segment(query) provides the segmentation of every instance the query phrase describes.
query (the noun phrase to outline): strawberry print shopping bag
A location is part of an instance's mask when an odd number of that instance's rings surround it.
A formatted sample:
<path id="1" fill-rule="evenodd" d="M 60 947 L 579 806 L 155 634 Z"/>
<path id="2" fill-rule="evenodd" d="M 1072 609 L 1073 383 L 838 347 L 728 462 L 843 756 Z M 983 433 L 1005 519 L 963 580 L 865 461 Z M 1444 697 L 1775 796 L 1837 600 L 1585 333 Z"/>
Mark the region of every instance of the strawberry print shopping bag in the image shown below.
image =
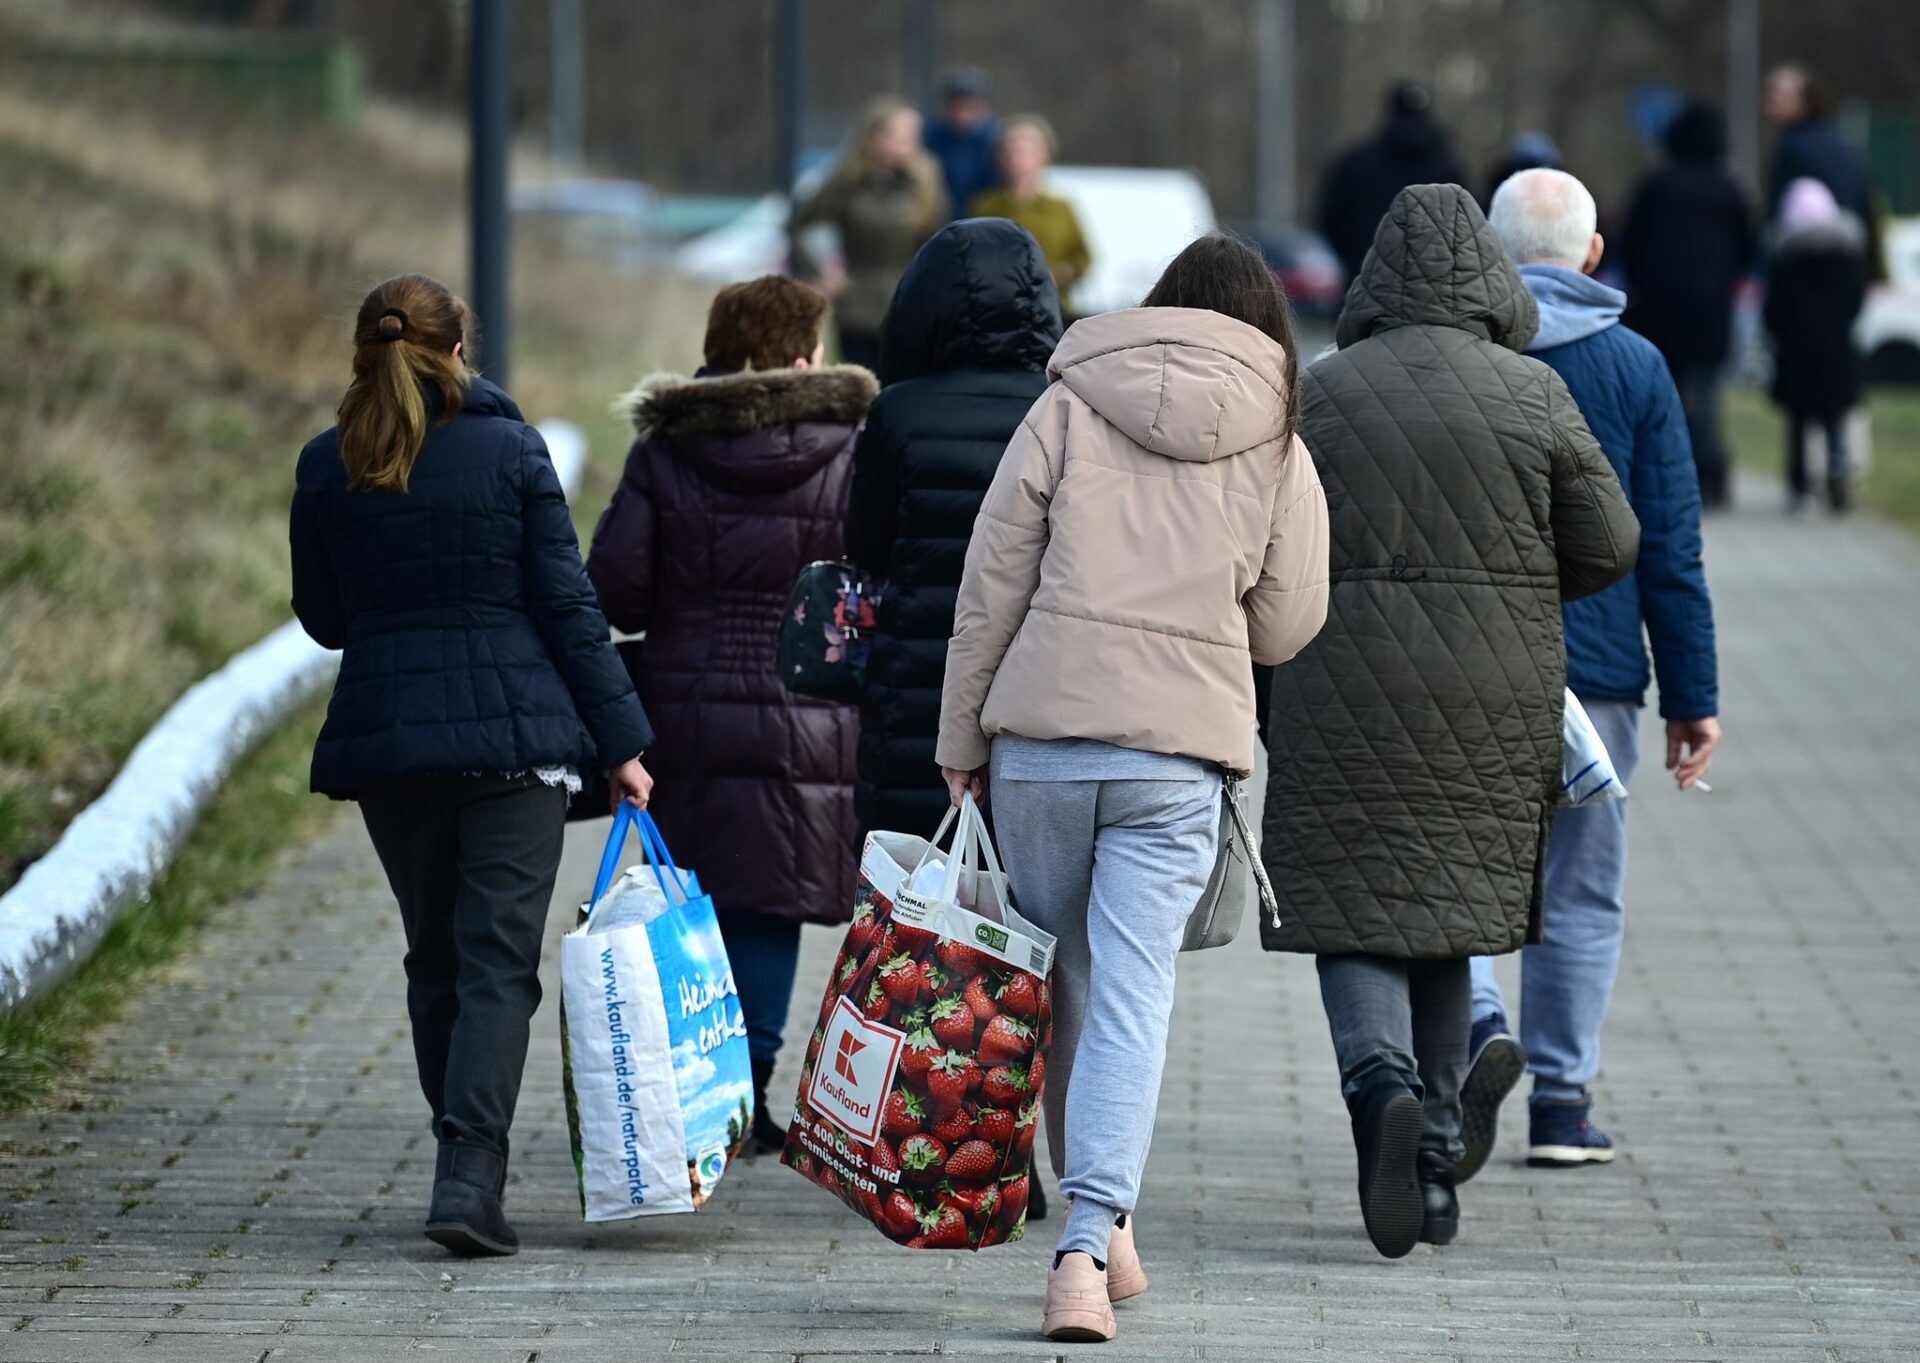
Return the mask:
<path id="1" fill-rule="evenodd" d="M 969 796 L 930 839 L 876 831 L 866 841 L 853 920 L 833 970 L 811 1040 L 782 1161 L 841 1199 L 889 1238 L 911 1248 L 976 1249 L 1021 1238 L 1024 1227 L 1050 1024 L 1049 976 L 1055 939 L 1015 914 L 983 819 Z M 949 851 L 939 845 L 951 829 Z"/>

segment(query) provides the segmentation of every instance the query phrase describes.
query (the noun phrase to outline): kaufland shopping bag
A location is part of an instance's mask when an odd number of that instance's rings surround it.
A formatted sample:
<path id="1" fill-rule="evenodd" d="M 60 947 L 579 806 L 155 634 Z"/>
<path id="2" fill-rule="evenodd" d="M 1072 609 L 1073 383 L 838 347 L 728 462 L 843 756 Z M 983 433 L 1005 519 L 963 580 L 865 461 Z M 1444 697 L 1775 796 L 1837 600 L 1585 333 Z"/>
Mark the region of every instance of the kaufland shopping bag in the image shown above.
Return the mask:
<path id="1" fill-rule="evenodd" d="M 752 1083 L 744 1022 L 711 899 L 701 893 L 694 873 L 676 868 L 650 815 L 621 804 L 589 902 L 581 908 L 581 924 L 563 938 L 561 1021 L 567 1109 L 584 1219 L 595 1222 L 695 1210 L 705 1201 L 742 1145 L 750 1122 Z M 646 861 L 615 877 L 628 830 L 638 831 Z"/>
<path id="2" fill-rule="evenodd" d="M 1018 1239 L 1023 1233 L 1051 1017 L 1048 979 L 1056 942 L 1021 918 L 1009 906 L 1006 879 L 970 796 L 929 839 L 876 832 L 865 843 L 855 910 L 811 1039 L 782 1161 L 859 1212 L 888 1238 L 912 1248 L 974 1249 Z M 953 828 L 950 852 L 937 844 Z"/>

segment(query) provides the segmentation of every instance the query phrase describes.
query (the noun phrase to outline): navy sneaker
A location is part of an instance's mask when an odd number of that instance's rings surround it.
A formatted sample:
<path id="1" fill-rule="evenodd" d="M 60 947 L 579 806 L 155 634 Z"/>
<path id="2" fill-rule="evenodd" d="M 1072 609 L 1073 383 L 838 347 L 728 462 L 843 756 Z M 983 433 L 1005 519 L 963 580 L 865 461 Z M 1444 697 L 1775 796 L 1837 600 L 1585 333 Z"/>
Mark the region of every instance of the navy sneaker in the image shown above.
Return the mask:
<path id="1" fill-rule="evenodd" d="M 1578 1099 L 1564 1100 L 1534 1098 L 1530 1100 L 1530 1146 L 1527 1162 L 1530 1166 L 1566 1168 L 1613 1162 L 1615 1151 L 1612 1141 L 1590 1122 L 1591 1096 L 1585 1095 Z"/>
<path id="2" fill-rule="evenodd" d="M 1467 1182 L 1481 1170 L 1496 1144 L 1498 1109 L 1526 1070 L 1526 1053 L 1518 1041 L 1510 1034 L 1506 1018 L 1499 1013 L 1474 1022 L 1470 1052 L 1472 1059 L 1461 1092 L 1463 1154 L 1454 1171 L 1455 1184 Z"/>

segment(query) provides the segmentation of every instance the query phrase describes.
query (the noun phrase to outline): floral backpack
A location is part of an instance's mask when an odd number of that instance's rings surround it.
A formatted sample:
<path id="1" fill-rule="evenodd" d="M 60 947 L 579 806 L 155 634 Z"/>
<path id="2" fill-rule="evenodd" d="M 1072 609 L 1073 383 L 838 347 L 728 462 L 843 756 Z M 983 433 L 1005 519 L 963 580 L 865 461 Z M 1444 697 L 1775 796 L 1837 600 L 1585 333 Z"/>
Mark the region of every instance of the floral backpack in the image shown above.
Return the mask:
<path id="1" fill-rule="evenodd" d="M 858 700 L 864 688 L 871 640 L 882 595 L 881 586 L 846 561 L 822 560 L 806 565 L 797 579 L 783 615 L 777 645 L 777 669 L 789 692 L 818 699 L 844 702 Z"/>

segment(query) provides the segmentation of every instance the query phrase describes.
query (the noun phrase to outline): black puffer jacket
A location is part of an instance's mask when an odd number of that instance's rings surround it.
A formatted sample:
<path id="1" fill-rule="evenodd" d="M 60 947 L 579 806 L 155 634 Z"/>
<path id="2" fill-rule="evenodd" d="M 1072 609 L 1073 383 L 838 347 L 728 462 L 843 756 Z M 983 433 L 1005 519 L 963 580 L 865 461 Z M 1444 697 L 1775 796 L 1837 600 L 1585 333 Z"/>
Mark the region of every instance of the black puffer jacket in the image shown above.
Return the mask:
<path id="1" fill-rule="evenodd" d="M 948 801 L 934 757 L 946 653 L 964 559 L 977 511 L 1013 433 L 1047 385 L 1045 366 L 1063 330 L 1058 295 L 1040 247 L 1026 230 L 1006 220 L 970 219 L 949 225 L 928 242 L 899 284 L 887 317 L 882 353 L 882 389 L 856 447 L 848 551 L 859 566 L 888 580 L 862 714 L 856 811 L 863 828 L 930 834 Z"/>
<path id="2" fill-rule="evenodd" d="M 312 788 L 345 799 L 372 782 L 405 775 L 523 771 L 546 765 L 606 770 L 640 754 L 654 737 L 585 574 L 566 499 L 540 436 L 499 388 L 476 378 L 454 420 L 431 426 L 405 494 L 349 490 L 335 428 L 312 439 L 301 453 L 290 521 L 294 609 L 306 631 L 322 646 L 344 649 L 340 673 L 312 761 Z"/>

